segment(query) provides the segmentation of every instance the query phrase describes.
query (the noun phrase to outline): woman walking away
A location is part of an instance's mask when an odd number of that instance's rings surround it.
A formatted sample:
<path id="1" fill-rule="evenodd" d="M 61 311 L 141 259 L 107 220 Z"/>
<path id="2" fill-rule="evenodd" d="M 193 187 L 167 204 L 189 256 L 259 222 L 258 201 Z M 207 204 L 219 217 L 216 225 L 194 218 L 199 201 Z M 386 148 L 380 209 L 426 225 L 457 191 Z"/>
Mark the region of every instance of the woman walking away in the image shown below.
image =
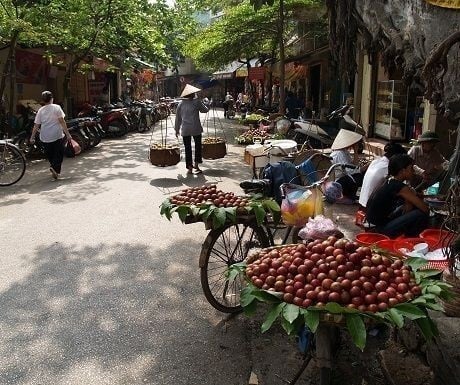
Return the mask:
<path id="1" fill-rule="evenodd" d="M 198 165 L 202 162 L 202 136 L 203 128 L 201 124 L 199 114 L 200 112 L 205 113 L 209 111 L 209 106 L 203 103 L 201 99 L 196 98 L 196 93 L 200 91 L 200 89 L 187 84 L 179 97 L 184 98 L 179 104 L 176 111 L 175 126 L 176 137 L 178 137 L 179 133 L 182 135 L 185 151 L 185 160 L 188 173 L 195 173 L 197 174 L 202 172 Z M 193 161 L 191 140 L 193 136 L 195 146 L 194 161 Z"/>
<path id="2" fill-rule="evenodd" d="M 369 222 L 377 226 L 376 230 L 392 238 L 396 237 L 403 234 L 410 237 L 416 236 L 425 229 L 428 223 L 429 208 L 422 199 L 418 197 L 414 189 L 403 183 L 414 176 L 414 161 L 408 154 L 397 154 L 390 158 L 388 166 L 388 179 L 382 186 L 376 189 L 367 202 L 367 211 L 366 216 Z"/>
<path id="3" fill-rule="evenodd" d="M 64 155 L 64 147 L 66 142 L 72 140 L 64 119 L 65 115 L 62 109 L 59 105 L 53 103 L 53 94 L 49 91 L 43 91 L 42 98 L 44 104 L 37 112 L 34 122 L 34 126 L 31 134 L 30 143 L 34 143 L 36 132 L 40 129 L 40 139 L 43 144 L 46 157 L 50 164 L 50 171 L 54 179 L 58 178 L 61 172 L 61 167 Z M 64 132 L 66 138 L 64 140 Z"/>

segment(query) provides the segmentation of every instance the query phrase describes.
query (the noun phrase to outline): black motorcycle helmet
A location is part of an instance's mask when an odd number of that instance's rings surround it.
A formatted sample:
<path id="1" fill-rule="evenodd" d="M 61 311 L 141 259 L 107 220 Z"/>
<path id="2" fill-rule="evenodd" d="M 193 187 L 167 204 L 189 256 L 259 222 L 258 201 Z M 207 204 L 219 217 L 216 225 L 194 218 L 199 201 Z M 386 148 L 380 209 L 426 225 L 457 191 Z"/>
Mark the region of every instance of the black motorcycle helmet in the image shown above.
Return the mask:
<path id="1" fill-rule="evenodd" d="M 52 98 L 53 100 L 53 94 L 49 91 L 43 91 L 41 95 L 42 97 L 43 102 L 47 103 L 51 101 Z"/>

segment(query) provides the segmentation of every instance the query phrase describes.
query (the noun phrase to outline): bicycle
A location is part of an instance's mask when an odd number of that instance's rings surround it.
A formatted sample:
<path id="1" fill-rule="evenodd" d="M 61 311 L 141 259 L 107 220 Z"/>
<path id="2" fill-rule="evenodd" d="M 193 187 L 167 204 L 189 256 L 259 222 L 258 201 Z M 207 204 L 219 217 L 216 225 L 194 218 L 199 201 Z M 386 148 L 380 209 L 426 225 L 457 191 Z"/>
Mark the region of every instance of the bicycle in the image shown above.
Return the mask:
<path id="1" fill-rule="evenodd" d="M 8 140 L 0 140 L 0 186 L 9 186 L 14 184 L 18 182 L 24 175 L 26 167 L 26 160 L 24 155 L 19 148 Z"/>
<path id="2" fill-rule="evenodd" d="M 285 232 L 281 239 L 280 245 L 286 244 L 289 239 L 293 243 L 297 243 L 299 228 L 282 224 L 275 223 L 272 218 L 266 216 L 262 224 L 258 224 L 255 216 L 239 216 L 236 223 L 228 223 L 219 228 L 210 230 L 202 246 L 199 261 L 201 285 L 207 301 L 217 310 L 227 313 L 235 313 L 241 311 L 240 293 L 246 284 L 245 278 L 241 276 L 229 281 L 228 276 L 228 268 L 235 263 L 239 263 L 247 259 L 250 250 L 256 248 L 264 248 L 277 245 L 277 232 L 283 229 Z M 345 169 L 355 165 L 333 164 L 328 169 L 326 173 L 315 182 L 305 188 L 319 189 L 322 184 L 327 181 L 336 168 L 341 167 Z M 252 192 L 263 193 L 266 188 L 267 182 L 263 180 L 254 180 L 251 186 L 247 185 L 246 187 L 253 187 Z"/>

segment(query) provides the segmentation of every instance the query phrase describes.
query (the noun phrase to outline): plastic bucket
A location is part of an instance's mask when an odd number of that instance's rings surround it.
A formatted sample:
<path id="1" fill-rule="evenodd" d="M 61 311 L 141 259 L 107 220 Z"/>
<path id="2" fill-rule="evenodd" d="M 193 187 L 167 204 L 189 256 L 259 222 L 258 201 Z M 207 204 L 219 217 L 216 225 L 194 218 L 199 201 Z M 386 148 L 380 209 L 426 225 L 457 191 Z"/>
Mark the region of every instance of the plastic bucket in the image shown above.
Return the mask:
<path id="1" fill-rule="evenodd" d="M 375 246 L 382 249 L 392 252 L 394 252 L 394 246 L 395 240 L 389 239 L 383 239 L 385 240 L 381 240 L 375 243 Z"/>

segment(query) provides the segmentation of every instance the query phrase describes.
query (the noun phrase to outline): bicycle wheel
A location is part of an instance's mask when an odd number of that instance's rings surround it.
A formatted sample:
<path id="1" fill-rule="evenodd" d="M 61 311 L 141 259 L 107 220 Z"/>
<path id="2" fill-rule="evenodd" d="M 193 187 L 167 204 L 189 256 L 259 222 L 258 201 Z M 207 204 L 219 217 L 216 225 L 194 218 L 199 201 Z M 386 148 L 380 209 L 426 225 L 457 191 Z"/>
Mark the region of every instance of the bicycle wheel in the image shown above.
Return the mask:
<path id="1" fill-rule="evenodd" d="M 256 247 L 268 247 L 269 245 L 267 236 L 263 228 L 252 224 L 230 224 L 222 228 L 210 231 L 203 244 L 200 257 L 200 275 L 202 288 L 205 296 L 209 303 L 216 309 L 222 312 L 229 313 L 234 313 L 241 310 L 240 299 L 240 291 L 245 285 L 244 277 L 238 277 L 230 283 L 227 276 L 228 267 L 236 263 L 244 261 L 247 257 L 249 249 Z"/>
<path id="2" fill-rule="evenodd" d="M 23 176 L 25 172 L 26 164 L 25 158 L 21 151 L 17 147 L 12 145 L 8 143 L 0 143 L 0 186 L 9 186 L 14 184 L 18 182 Z"/>

